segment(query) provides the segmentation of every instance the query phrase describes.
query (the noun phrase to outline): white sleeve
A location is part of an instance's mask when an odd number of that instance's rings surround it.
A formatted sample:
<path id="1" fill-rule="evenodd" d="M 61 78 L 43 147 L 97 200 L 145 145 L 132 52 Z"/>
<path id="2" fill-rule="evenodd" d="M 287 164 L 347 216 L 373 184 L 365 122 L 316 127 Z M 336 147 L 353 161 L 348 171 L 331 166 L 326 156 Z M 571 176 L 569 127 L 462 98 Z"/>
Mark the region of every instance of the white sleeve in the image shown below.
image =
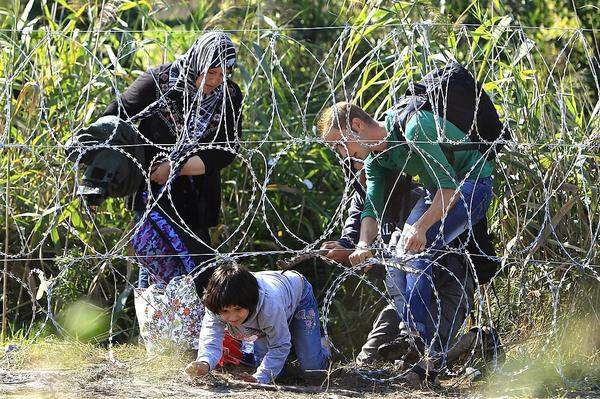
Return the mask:
<path id="1" fill-rule="evenodd" d="M 282 306 L 278 304 L 275 306 L 271 307 L 266 311 L 261 312 L 258 318 L 259 328 L 266 334 L 267 346 L 267 352 L 257 370 L 253 376 L 261 383 L 271 383 L 280 373 L 290 352 L 291 346 L 291 336 L 285 312 Z"/>
<path id="2" fill-rule="evenodd" d="M 207 363 L 212 371 L 215 368 L 222 356 L 222 350 L 225 327 L 225 323 L 220 320 L 217 315 L 216 315 L 207 309 L 206 310 L 202 323 L 199 342 L 199 348 L 197 357 L 197 361 L 202 361 Z"/>

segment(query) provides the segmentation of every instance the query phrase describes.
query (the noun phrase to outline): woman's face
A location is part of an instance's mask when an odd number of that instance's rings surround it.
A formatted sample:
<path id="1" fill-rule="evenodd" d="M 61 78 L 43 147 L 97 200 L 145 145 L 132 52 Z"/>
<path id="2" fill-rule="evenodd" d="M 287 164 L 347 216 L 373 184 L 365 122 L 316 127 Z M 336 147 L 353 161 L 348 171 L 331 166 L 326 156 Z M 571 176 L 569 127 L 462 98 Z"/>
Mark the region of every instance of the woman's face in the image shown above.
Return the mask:
<path id="1" fill-rule="evenodd" d="M 213 91 L 217 87 L 223 83 L 224 77 L 224 70 L 220 67 L 209 69 L 206 74 L 200 74 L 196 80 L 196 87 L 199 89 L 201 85 L 204 78 L 205 78 L 204 85 L 202 89 L 203 94 L 207 94 Z"/>

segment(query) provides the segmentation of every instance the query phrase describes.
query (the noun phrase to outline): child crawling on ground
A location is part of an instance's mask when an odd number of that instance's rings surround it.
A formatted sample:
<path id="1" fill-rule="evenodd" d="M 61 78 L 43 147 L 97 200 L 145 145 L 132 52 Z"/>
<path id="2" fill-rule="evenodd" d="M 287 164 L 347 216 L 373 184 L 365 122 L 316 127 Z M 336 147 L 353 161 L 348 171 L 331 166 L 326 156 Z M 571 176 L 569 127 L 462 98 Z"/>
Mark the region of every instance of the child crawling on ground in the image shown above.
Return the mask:
<path id="1" fill-rule="evenodd" d="M 320 324 L 317 305 L 311 285 L 304 276 L 294 271 L 273 271 L 251 272 L 233 261 L 217 268 L 208 284 L 203 297 L 206 311 L 202 324 L 197 360 L 187 365 L 186 372 L 192 376 L 202 376 L 214 369 L 222 355 L 222 344 L 225 328 L 236 339 L 254 341 L 254 355 L 258 368 L 252 377 L 259 383 L 271 383 L 281 372 L 293 345 L 302 370 L 321 370 L 326 368 L 329 352 L 321 345 Z"/>

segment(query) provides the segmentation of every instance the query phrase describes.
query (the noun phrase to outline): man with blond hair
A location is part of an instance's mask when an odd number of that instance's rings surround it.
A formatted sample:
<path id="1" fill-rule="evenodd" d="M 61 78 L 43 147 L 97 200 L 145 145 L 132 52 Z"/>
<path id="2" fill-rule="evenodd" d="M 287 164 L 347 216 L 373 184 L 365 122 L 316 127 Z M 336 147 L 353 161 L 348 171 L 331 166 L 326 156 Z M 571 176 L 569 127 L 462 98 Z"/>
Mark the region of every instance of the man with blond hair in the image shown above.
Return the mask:
<path id="1" fill-rule="evenodd" d="M 366 173 L 366 197 L 361 216 L 359 241 L 354 251 L 349 257 L 351 264 L 356 265 L 373 256 L 372 246 L 378 235 L 379 229 L 378 222 L 389 205 L 384 193 L 386 171 L 395 170 L 417 177 L 425 189 L 425 194 L 412 209 L 402 230 L 402 235 L 397 247 L 397 253 L 406 257 L 408 266 L 420 272 L 403 275 L 399 285 L 403 287 L 406 300 L 404 310 L 397 309 L 409 331 L 411 344 L 423 351 L 432 341 L 432 331 L 427 327 L 432 317 L 429 307 L 432 295 L 432 268 L 439 250 L 465 232 L 470 235 L 471 226 L 484 218 L 492 197 L 492 164 L 476 149 L 463 149 L 452 152 L 452 145 L 469 143 L 469 137 L 455 125 L 428 110 L 417 110 L 408 115 L 400 110 L 388 112 L 384 122 L 378 122 L 358 106 L 345 102 L 340 102 L 325 110 L 318 121 L 318 130 L 325 141 L 333 146 L 344 157 L 364 162 Z M 414 370 L 422 379 L 426 373 L 420 364 Z"/>

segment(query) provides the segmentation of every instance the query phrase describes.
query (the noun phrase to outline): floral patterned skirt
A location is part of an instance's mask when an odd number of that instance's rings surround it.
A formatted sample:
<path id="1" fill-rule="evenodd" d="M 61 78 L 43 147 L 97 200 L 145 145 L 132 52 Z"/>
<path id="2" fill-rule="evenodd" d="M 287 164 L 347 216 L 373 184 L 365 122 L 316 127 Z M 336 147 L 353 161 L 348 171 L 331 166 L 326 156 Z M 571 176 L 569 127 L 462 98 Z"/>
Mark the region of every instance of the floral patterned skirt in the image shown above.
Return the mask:
<path id="1" fill-rule="evenodd" d="M 135 290 L 135 308 L 140 330 L 140 335 L 149 353 L 159 353 L 171 350 L 181 351 L 198 349 L 198 342 L 204 311 L 204 307 L 198 296 L 193 279 L 189 276 L 180 276 L 174 278 L 165 286 L 158 284 L 154 284 L 147 288 L 139 288 Z"/>

